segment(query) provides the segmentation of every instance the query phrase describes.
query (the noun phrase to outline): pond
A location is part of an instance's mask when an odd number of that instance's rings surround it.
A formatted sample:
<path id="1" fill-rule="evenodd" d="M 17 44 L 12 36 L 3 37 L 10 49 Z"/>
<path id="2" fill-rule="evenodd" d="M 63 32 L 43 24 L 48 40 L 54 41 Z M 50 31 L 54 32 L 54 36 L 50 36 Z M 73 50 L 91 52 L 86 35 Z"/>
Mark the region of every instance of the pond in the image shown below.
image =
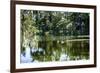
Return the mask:
<path id="1" fill-rule="evenodd" d="M 26 50 L 26 54 L 27 52 L 26 57 L 27 55 L 26 59 L 21 56 L 21 60 L 25 60 L 20 62 L 23 62 L 21 63 L 25 62 L 25 63 L 28 62 L 44 62 L 59 61 L 65 61 L 80 60 L 88 60 L 89 58 L 89 39 L 74 39 L 58 40 L 59 39 L 54 40 L 50 39 L 52 40 L 48 40 L 44 39 L 46 40 L 40 40 L 37 42 L 38 46 L 38 48 L 33 48 L 35 47 L 28 48 L 28 50 Z M 25 54 L 24 52 L 23 56 Z M 28 61 L 25 61 L 26 60 Z"/>

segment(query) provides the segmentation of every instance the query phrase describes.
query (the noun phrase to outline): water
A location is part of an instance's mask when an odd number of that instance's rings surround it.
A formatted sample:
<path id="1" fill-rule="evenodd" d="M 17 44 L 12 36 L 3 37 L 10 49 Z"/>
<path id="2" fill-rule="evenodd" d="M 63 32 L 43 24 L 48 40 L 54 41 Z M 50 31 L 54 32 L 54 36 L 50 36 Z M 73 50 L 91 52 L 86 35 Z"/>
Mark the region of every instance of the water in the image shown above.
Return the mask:
<path id="1" fill-rule="evenodd" d="M 38 41 L 38 47 L 36 48 L 32 47 L 34 48 L 26 48 L 26 52 L 25 50 L 26 56 L 24 56 L 24 59 L 21 55 L 21 60 L 25 60 L 20 62 L 24 63 L 24 61 L 27 62 L 41 62 L 56 61 L 65 61 L 80 60 L 85 60 L 89 59 L 89 39 L 76 39 L 78 40 L 73 39 L 71 40 L 42 40 Z"/>
<path id="2" fill-rule="evenodd" d="M 24 63 L 28 63 L 33 61 L 33 59 L 31 55 L 30 48 L 28 46 L 25 51 L 22 53 L 21 54 L 21 62 Z"/>

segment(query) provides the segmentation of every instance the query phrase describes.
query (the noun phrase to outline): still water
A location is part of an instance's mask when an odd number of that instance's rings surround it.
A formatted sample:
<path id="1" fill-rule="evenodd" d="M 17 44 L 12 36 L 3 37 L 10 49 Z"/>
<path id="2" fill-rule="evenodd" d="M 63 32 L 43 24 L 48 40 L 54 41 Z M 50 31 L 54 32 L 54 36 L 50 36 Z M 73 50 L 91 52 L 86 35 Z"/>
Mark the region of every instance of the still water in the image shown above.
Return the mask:
<path id="1" fill-rule="evenodd" d="M 87 39 L 84 40 L 82 39 L 78 40 L 61 40 L 63 41 L 59 40 L 61 41 L 57 40 L 52 40 L 54 41 L 50 40 L 41 40 L 37 42 L 38 46 L 37 48 L 33 47 L 29 48 L 31 47 L 26 48 L 24 52 L 22 53 L 21 54 L 21 63 L 34 62 L 41 62 L 56 61 L 65 61 L 80 60 L 85 60 L 89 59 L 89 40 Z"/>

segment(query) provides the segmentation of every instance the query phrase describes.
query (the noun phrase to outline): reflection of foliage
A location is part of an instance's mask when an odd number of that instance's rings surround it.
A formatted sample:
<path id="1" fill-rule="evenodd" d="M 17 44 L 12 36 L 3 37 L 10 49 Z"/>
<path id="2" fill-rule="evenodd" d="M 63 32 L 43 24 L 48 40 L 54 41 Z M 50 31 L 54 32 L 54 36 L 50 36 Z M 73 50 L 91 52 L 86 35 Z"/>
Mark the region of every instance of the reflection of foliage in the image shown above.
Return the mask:
<path id="1" fill-rule="evenodd" d="M 42 54 L 38 53 L 40 52 L 34 54 L 36 55 L 33 55 L 33 58 L 39 61 L 59 61 L 60 58 L 62 54 L 65 54 L 69 56 L 70 58 L 70 60 L 76 60 L 89 59 L 89 42 L 87 41 L 76 41 L 78 42 L 74 41 L 73 42 L 71 41 L 65 42 L 65 40 L 63 44 L 60 43 L 62 42 L 52 41 L 47 41 L 43 42 L 45 41 L 40 41 L 39 43 L 40 45 L 38 46 L 42 48 L 46 47 L 44 50 L 45 54 L 40 53 Z M 47 45 L 44 45 L 45 44 Z"/>
<path id="2" fill-rule="evenodd" d="M 89 56 L 88 55 L 90 54 L 88 53 L 89 52 L 89 45 L 86 44 L 90 43 L 88 41 L 81 41 L 82 42 L 78 41 L 76 42 L 74 41 L 74 42 L 69 42 L 70 45 L 69 46 L 71 50 L 70 50 L 69 51 L 67 50 L 67 52 L 72 57 L 72 59 L 75 59 L 77 57 L 78 59 L 82 59 L 84 57 L 86 60 Z M 76 48 L 77 50 L 75 50 Z M 71 45 L 71 46 L 70 46 Z"/>

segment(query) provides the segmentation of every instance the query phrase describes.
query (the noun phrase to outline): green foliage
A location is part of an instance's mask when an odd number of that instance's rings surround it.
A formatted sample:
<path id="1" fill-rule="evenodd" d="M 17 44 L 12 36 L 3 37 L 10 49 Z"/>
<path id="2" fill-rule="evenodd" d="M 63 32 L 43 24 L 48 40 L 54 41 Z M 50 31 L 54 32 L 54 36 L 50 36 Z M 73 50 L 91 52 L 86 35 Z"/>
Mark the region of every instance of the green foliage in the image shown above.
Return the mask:
<path id="1" fill-rule="evenodd" d="M 45 55 L 42 55 L 38 53 L 35 55 L 34 56 L 35 59 L 41 61 L 51 61 L 51 60 L 55 61 L 59 60 L 61 53 L 61 52 L 68 54 L 73 61 L 74 57 L 81 55 L 82 56 L 86 55 L 86 56 L 88 60 L 88 48 L 89 42 L 87 46 L 83 47 L 84 46 L 84 43 L 76 42 L 78 41 L 72 42 L 66 42 L 66 39 L 73 39 L 71 36 L 75 36 L 74 37 L 76 40 L 79 36 L 88 35 L 89 35 L 89 13 L 84 13 L 72 12 L 68 12 L 52 11 L 47 11 L 25 10 L 21 10 L 21 41 L 21 50 L 24 51 L 25 51 L 26 46 L 29 46 L 30 42 L 32 43 L 36 49 L 41 48 L 45 51 Z M 82 47 L 83 53 L 82 53 L 80 49 L 81 49 Z M 62 52 L 62 47 L 64 49 Z M 85 51 L 86 53 L 86 54 L 84 53 Z M 64 38 L 65 35 L 65 40 Z M 82 44 L 83 46 L 81 46 Z M 60 37 L 57 37 L 58 36 Z M 70 38 L 69 37 L 70 35 Z M 87 49 L 84 49 L 85 48 Z"/>
<path id="2" fill-rule="evenodd" d="M 39 35 L 41 35 L 45 36 L 45 33 L 48 32 L 48 34 L 59 36 L 63 35 L 67 36 L 68 35 L 88 35 L 89 33 L 89 14 L 87 13 L 80 13 L 68 12 L 64 12 L 48 11 L 39 11 L 25 10 L 21 10 L 21 16 L 22 32 L 28 33 L 27 34 L 27 35 L 31 33 L 29 32 L 35 33 Z M 79 19 L 80 17 L 81 21 Z"/>

